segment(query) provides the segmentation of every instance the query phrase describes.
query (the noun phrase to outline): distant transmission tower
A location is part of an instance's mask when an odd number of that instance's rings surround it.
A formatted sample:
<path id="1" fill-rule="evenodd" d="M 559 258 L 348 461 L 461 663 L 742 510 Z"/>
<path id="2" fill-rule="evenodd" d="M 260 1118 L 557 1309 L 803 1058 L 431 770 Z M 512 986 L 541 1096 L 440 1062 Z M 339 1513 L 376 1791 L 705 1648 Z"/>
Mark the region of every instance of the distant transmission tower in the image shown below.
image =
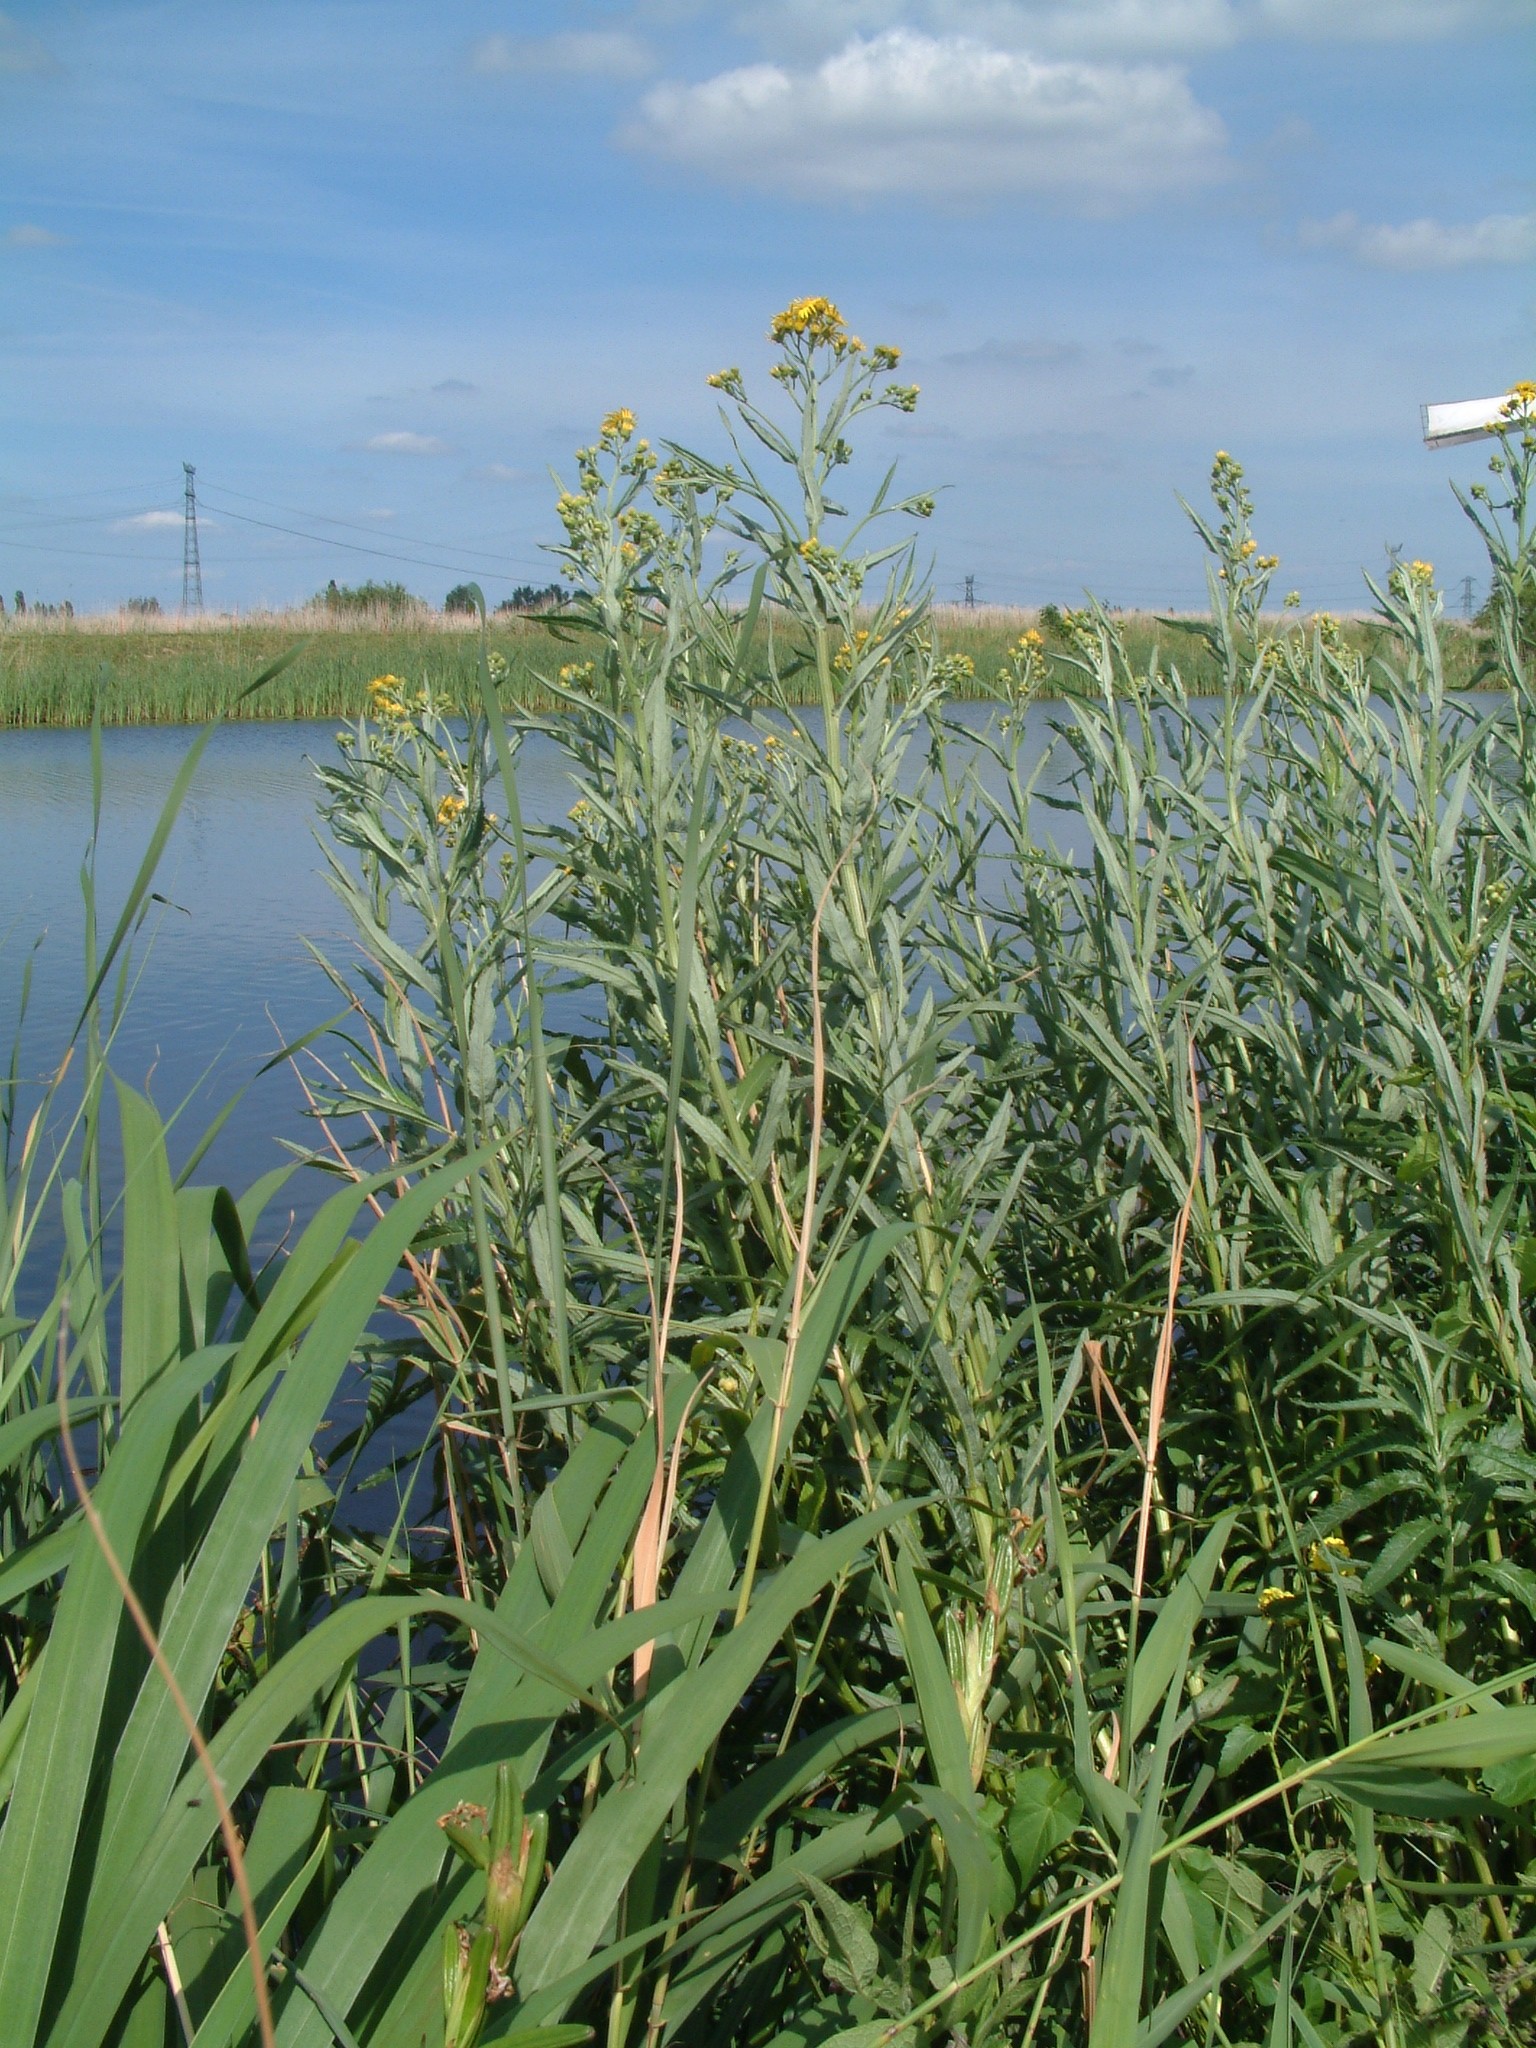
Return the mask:
<path id="1" fill-rule="evenodd" d="M 204 606 L 198 537 L 194 465 L 183 462 L 185 479 L 184 544 L 182 611 L 202 613 Z"/>
<path id="2" fill-rule="evenodd" d="M 976 601 L 975 594 L 975 580 L 974 575 L 967 575 L 964 579 L 964 603 L 967 608 L 975 608 Z"/>
<path id="3" fill-rule="evenodd" d="M 1461 592 L 1462 613 L 1464 618 L 1471 618 L 1473 611 L 1474 591 L 1475 587 L 1473 577 L 1469 574 L 1462 579 Z"/>

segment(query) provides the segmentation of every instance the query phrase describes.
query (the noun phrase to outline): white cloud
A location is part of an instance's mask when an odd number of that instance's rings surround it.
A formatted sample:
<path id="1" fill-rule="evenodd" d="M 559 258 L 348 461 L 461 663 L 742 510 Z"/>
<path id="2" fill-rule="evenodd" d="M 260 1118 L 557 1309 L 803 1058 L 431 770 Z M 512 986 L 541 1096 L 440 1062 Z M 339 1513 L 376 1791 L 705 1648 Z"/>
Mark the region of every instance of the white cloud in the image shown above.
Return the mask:
<path id="1" fill-rule="evenodd" d="M 1299 238 L 1305 247 L 1336 248 L 1373 267 L 1403 270 L 1445 270 L 1480 265 L 1517 265 L 1536 259 L 1536 214 L 1492 214 L 1466 224 L 1445 224 L 1426 217 L 1398 225 L 1368 224 L 1347 211 L 1328 221 L 1303 224 Z"/>
<path id="2" fill-rule="evenodd" d="M 536 39 L 491 35 L 478 42 L 471 53 L 471 66 L 480 73 L 520 75 L 535 74 L 630 79 L 641 76 L 655 68 L 649 48 L 635 36 L 619 31 L 566 32 Z"/>
<path id="3" fill-rule="evenodd" d="M 184 522 L 184 511 L 152 510 L 118 520 L 114 524 L 114 531 L 126 533 L 175 528 L 180 529 Z M 199 518 L 199 525 L 214 523 L 201 512 Z"/>
<path id="4" fill-rule="evenodd" d="M 771 52 L 807 56 L 828 51 L 855 34 L 876 35 L 895 27 L 976 38 L 998 46 L 1057 56 L 1097 56 L 1121 61 L 1190 55 L 1225 48 L 1250 39 L 1280 37 L 1322 41 L 1395 41 L 1443 38 L 1516 23 L 1529 18 L 1528 0 L 737 0 L 736 17 Z"/>
<path id="5" fill-rule="evenodd" d="M 26 249 L 39 249 L 65 246 L 67 238 L 37 224 L 23 223 L 12 227 L 5 235 L 6 245 L 13 248 Z"/>
<path id="6" fill-rule="evenodd" d="M 366 451 L 372 452 L 421 456 L 441 455 L 449 452 L 447 444 L 438 438 L 406 430 L 395 430 L 374 435 L 363 444 Z"/>
<path id="7" fill-rule="evenodd" d="M 1171 67 L 1048 61 L 959 36 L 934 37 L 895 28 L 870 39 L 855 39 L 811 70 L 760 62 L 695 84 L 665 83 L 652 90 L 622 140 L 678 164 L 801 198 L 857 199 L 906 194 L 957 202 L 1021 191 L 1052 196 L 1099 211 L 1208 181 L 1223 169 L 1225 132 L 1218 116 L 1197 102 L 1181 72 Z"/>

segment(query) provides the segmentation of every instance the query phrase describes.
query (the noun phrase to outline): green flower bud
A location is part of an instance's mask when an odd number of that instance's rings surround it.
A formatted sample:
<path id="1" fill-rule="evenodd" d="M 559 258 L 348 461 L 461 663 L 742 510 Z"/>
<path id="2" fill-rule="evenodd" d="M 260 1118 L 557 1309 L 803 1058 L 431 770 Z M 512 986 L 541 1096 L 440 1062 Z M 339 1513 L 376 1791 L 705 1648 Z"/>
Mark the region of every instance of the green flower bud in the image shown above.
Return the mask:
<path id="1" fill-rule="evenodd" d="M 493 1940 L 488 1928 L 471 1935 L 467 1929 L 455 1924 L 444 1930 L 443 1983 L 445 2023 L 444 2048 L 473 2048 L 483 2028 Z"/>

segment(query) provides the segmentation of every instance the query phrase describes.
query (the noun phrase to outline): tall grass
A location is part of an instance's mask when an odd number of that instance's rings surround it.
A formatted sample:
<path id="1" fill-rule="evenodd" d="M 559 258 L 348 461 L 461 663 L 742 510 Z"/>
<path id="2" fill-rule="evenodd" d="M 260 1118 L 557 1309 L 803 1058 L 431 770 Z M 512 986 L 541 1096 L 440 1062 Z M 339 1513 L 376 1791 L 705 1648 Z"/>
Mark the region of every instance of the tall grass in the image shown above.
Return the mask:
<path id="1" fill-rule="evenodd" d="M 504 703 L 490 646 L 467 699 L 384 683 L 321 780 L 336 877 L 368 957 L 311 1080 L 339 1193 L 307 1235 L 254 1274 L 245 1248 L 260 1203 L 172 1183 L 155 1112 L 119 1091 L 128 1167 L 121 1276 L 103 1265 L 100 1180 L 81 1179 L 60 1287 L 42 1319 L 4 1318 L 8 1688 L 0 1735 L 0 2005 L 21 2037 L 55 2044 L 255 2038 L 232 1853 L 204 1796 L 211 1763 L 236 1822 L 280 2042 L 809 2044 L 1514 2043 L 1530 2038 L 1536 1633 L 1531 1312 L 1536 1213 L 1531 695 L 1517 631 L 1494 618 L 1508 692 L 1470 707 L 1449 691 L 1433 580 L 1417 565 L 1379 591 L 1375 659 L 1328 626 L 1280 638 L 1266 623 L 1236 466 L 1215 475 L 1211 615 L 1189 647 L 1223 682 L 1214 702 L 1090 605 L 1058 651 L 1016 640 L 985 766 L 943 719 L 952 684 L 901 530 L 927 500 L 838 515 L 828 491 L 863 414 L 915 398 L 822 300 L 779 316 L 776 412 L 721 373 L 738 439 L 731 466 L 651 450 L 611 414 L 559 504 L 591 645 L 541 719 Z M 1076 861 L 1039 838 L 1019 708 L 1064 668 L 1055 746 L 1092 844 Z M 518 809 L 517 749 L 537 729 L 561 749 L 580 796 L 570 819 L 535 832 Z M 92 1525 L 50 1449 L 58 1395 L 100 1432 Z M 43 1120 L 12 1078 L 11 1218 L 31 1213 Z M 1503 517 L 1524 533 L 1536 435 L 1517 407 L 1502 439 Z M 93 954 L 85 1025 L 101 1116 L 112 1016 Z M 353 1483 L 368 1450 L 399 1483 L 398 1512 L 371 1518 Z M 366 1422 L 334 1442 L 322 1418 L 349 1369 L 362 1375 Z M 125 1625 L 106 1547 L 129 1573 L 163 1663 Z M 732 723 L 764 691 L 781 714 L 750 743 Z M 166 1694 L 166 1664 L 203 1731 L 201 1760 Z"/>

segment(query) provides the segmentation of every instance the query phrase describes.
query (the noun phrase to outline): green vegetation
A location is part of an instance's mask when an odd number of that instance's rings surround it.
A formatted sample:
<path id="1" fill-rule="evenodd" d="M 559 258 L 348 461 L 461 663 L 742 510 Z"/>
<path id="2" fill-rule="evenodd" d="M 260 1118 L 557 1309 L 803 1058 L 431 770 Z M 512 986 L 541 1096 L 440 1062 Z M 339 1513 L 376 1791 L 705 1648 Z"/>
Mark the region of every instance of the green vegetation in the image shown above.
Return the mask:
<path id="1" fill-rule="evenodd" d="M 1091 606 L 1064 624 L 1059 748 L 1092 850 L 1072 862 L 1035 837 L 1019 710 L 1050 680 L 1044 638 L 1015 641 L 984 780 L 942 716 L 950 681 L 902 538 L 827 504 L 860 417 L 916 398 L 819 298 L 779 315 L 776 413 L 720 372 L 740 433 L 732 465 L 653 453 L 614 412 L 559 503 L 591 656 L 567 664 L 543 721 L 580 792 L 569 819 L 536 834 L 521 818 L 503 659 L 489 647 L 467 700 L 384 676 L 321 784 L 337 883 L 368 955 L 315 1082 L 338 1195 L 258 1270 L 249 1247 L 274 1182 L 240 1200 L 172 1176 L 157 1112 L 122 1088 L 121 1257 L 100 1162 L 113 1022 L 153 858 L 100 957 L 90 936 L 74 1165 L 12 1073 L 0 1273 L 5 1704 L 0 1720 L 0 2009 L 17 2040 L 64 2043 L 625 2046 L 1444 2047 L 1531 2039 L 1536 1775 L 1536 1389 L 1529 1296 L 1536 1285 L 1536 704 L 1508 606 L 1494 615 L 1506 694 L 1473 710 L 1448 696 L 1433 572 L 1416 562 L 1377 592 L 1383 651 L 1368 664 L 1338 631 L 1269 632 L 1240 469 L 1217 459 L 1211 614 L 1193 648 L 1225 685 L 1214 705 Z M 1536 430 L 1515 410 L 1491 530 L 1525 532 Z M 65 1270 L 41 1313 L 18 1291 L 43 1203 L 66 1216 Z M 785 715 L 752 744 L 722 721 L 780 686 Z M 348 1374 L 365 1398 L 326 1427 Z M 714 534 L 741 558 L 711 581 Z"/>

